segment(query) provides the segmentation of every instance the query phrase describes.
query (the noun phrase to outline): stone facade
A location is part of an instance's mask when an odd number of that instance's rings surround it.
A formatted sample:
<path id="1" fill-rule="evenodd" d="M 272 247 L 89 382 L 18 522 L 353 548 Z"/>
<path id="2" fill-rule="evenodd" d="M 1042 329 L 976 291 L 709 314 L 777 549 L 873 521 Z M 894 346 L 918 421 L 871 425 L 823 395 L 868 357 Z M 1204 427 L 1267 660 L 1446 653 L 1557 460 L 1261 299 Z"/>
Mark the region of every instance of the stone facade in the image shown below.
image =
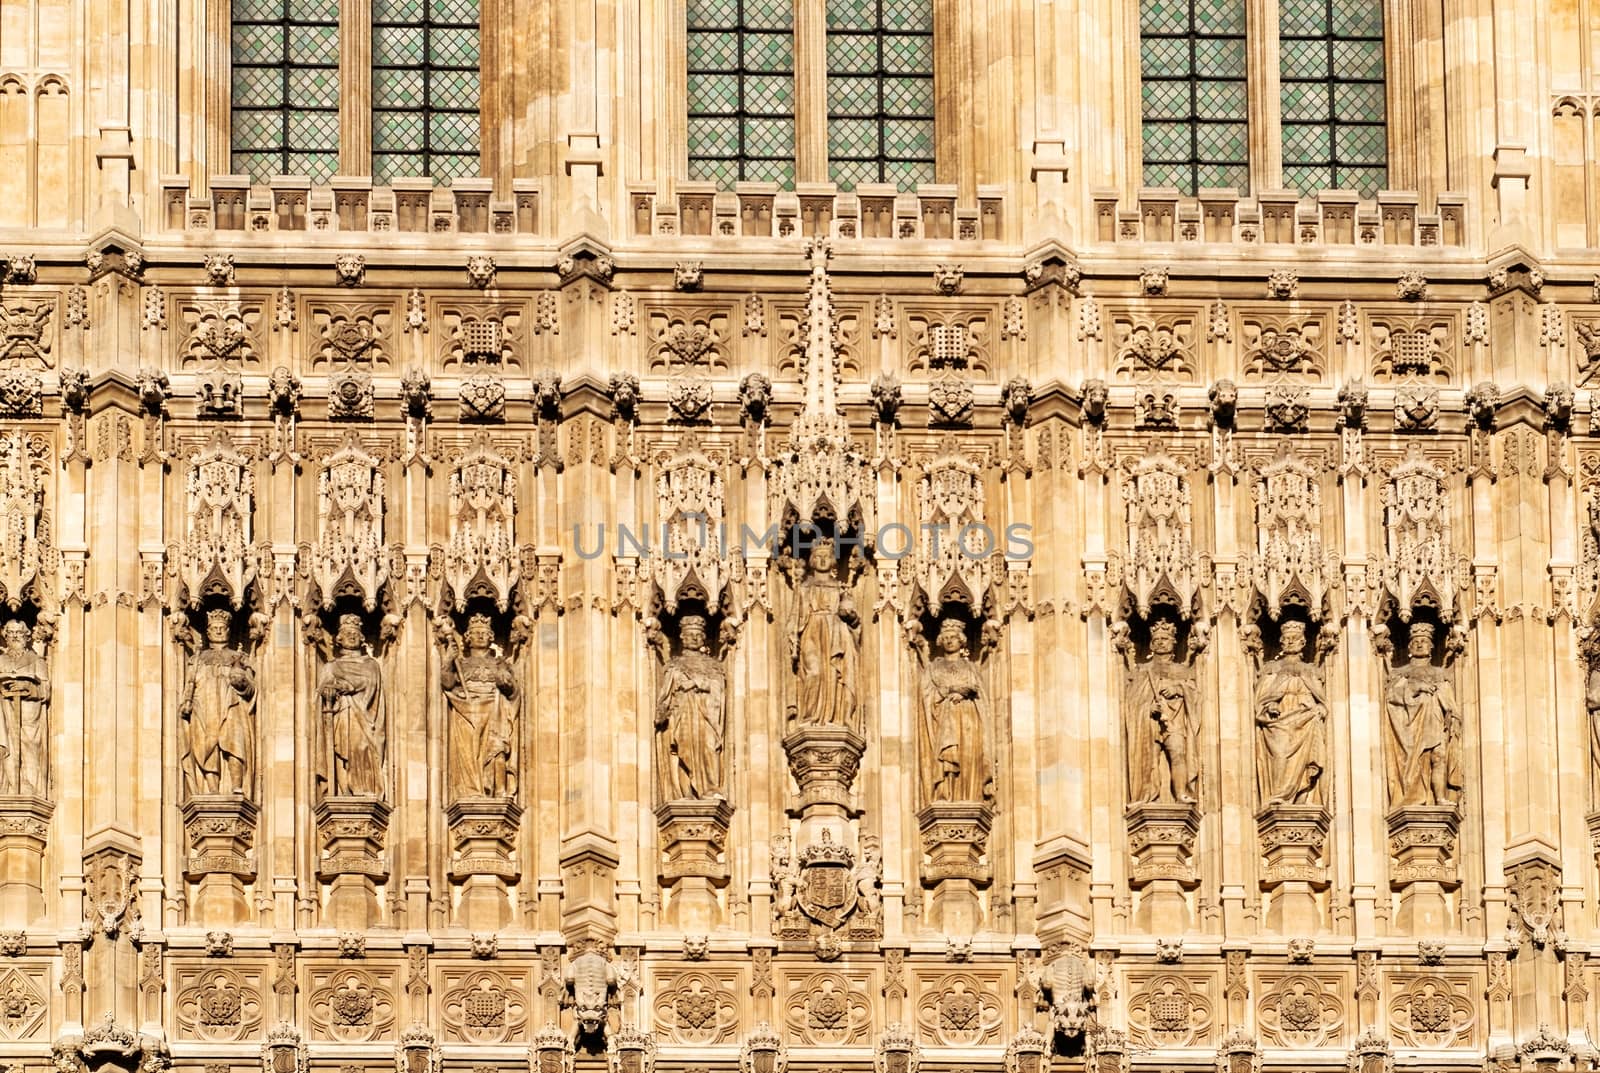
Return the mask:
<path id="1" fill-rule="evenodd" d="M 715 190 L 683 179 L 682 6 L 485 3 L 484 177 L 441 187 L 229 176 L 226 6 L 97 0 L 9 0 L 0 11 L 0 511 L 0 1064 L 12 1071 L 399 1073 L 732 1071 L 1360 1070 L 1593 1068 L 1600 1027 L 1600 491 L 1600 276 L 1596 276 L 1591 2 L 1389 3 L 1392 182 L 1375 201 L 1278 192 L 1270 153 L 1257 154 L 1255 197 L 1140 188 L 1136 19 L 1113 0 L 936 6 L 940 186 Z"/>

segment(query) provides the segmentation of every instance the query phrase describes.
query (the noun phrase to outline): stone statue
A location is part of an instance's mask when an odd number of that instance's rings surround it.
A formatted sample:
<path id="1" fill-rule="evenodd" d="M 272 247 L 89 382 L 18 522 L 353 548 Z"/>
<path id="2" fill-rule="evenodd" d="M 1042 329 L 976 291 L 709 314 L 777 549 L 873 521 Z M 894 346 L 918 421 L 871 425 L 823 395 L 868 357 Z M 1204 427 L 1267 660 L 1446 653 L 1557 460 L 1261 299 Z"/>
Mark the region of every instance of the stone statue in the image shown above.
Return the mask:
<path id="1" fill-rule="evenodd" d="M 881 891 L 882 875 L 881 852 L 876 837 L 863 837 L 861 844 L 861 857 L 852 874 L 856 890 L 856 911 L 862 918 L 871 921 L 876 920 L 882 909 L 882 895 Z"/>
<path id="2" fill-rule="evenodd" d="M 1129 662 L 1126 719 L 1130 803 L 1192 803 L 1198 800 L 1199 770 L 1199 698 L 1191 664 L 1176 660 L 1177 623 L 1169 618 L 1156 618 L 1149 627 L 1149 660 L 1135 662 L 1131 642 L 1125 637 L 1119 642 Z M 1192 640 L 1190 651 L 1191 661 L 1201 646 Z"/>
<path id="3" fill-rule="evenodd" d="M 504 798 L 515 796 L 518 772 L 516 750 L 520 695 L 510 661 L 501 654 L 495 644 L 491 619 L 481 614 L 470 617 L 463 637 L 449 629 L 440 679 L 449 713 L 449 791 L 452 799 L 471 797 Z"/>
<path id="4" fill-rule="evenodd" d="M 340 615 L 336 632 L 325 649 L 326 661 L 319 676 L 317 687 L 322 717 L 319 779 L 322 797 L 353 796 L 383 798 L 385 786 L 386 727 L 381 664 L 367 652 L 360 616 L 353 614 Z"/>
<path id="5" fill-rule="evenodd" d="M 207 616 L 204 648 L 192 654 L 188 677 L 178 711 L 184 728 L 181 768 L 187 795 L 239 794 L 247 798 L 253 797 L 256 735 L 256 672 L 242 650 L 230 643 L 234 618 L 228 609 L 212 609 Z"/>
<path id="6" fill-rule="evenodd" d="M 936 655 L 930 656 L 921 637 L 914 646 L 921 664 L 919 703 L 920 766 L 923 802 L 992 802 L 993 776 L 986 747 L 987 707 L 977 666 L 969 656 L 966 629 L 960 618 L 947 615 L 941 618 L 935 641 Z"/>
<path id="7" fill-rule="evenodd" d="M 47 713 L 51 699 L 51 684 L 45 659 L 32 649 L 32 633 L 25 623 L 14 619 L 6 622 L 0 635 L 0 795 L 28 795 L 47 798 L 46 752 L 48 742 Z"/>
<path id="8" fill-rule="evenodd" d="M 704 616 L 686 613 L 679 619 L 680 653 L 664 663 L 656 704 L 657 770 L 662 801 L 719 798 L 723 796 L 723 750 L 726 715 L 726 678 L 722 663 L 709 654 Z"/>
<path id="9" fill-rule="evenodd" d="M 1435 628 L 1432 623 L 1420 621 L 1410 624 L 1407 647 L 1409 661 L 1403 665 L 1389 667 L 1385 695 L 1388 728 L 1386 758 L 1390 808 L 1415 805 L 1446 806 L 1458 803 L 1463 782 L 1461 713 L 1448 668 L 1432 664 Z"/>
<path id="10" fill-rule="evenodd" d="M 1257 779 L 1261 803 L 1327 804 L 1327 787 L 1323 777 L 1328 755 L 1326 689 L 1320 668 L 1306 660 L 1306 623 L 1290 618 L 1281 626 L 1279 658 L 1264 663 L 1259 670 L 1255 707 Z"/>
<path id="11" fill-rule="evenodd" d="M 837 558 L 833 540 L 822 540 L 810 549 L 807 571 L 795 590 L 795 612 L 789 639 L 790 658 L 798 679 L 794 717 L 799 724 L 840 726 L 859 731 L 862 725 L 860 681 L 860 620 L 848 586 L 836 575 Z"/>

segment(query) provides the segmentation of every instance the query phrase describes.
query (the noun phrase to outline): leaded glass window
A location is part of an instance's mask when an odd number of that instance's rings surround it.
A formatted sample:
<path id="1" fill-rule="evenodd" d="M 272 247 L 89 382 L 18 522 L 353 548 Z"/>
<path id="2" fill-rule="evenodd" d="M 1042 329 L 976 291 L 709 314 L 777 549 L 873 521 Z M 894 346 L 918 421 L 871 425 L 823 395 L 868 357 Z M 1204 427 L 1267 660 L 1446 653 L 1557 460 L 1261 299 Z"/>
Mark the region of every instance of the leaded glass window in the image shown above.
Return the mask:
<path id="1" fill-rule="evenodd" d="M 479 174 L 479 0 L 373 0 L 372 74 L 373 128 L 373 177 L 382 184 L 400 177 L 427 177 L 446 184 L 451 178 Z"/>
<path id="2" fill-rule="evenodd" d="M 1141 0 L 1142 145 L 1144 185 L 1175 187 L 1192 196 L 1201 187 L 1236 188 L 1242 191 L 1249 188 L 1249 147 L 1247 113 L 1244 0 Z"/>
<path id="3" fill-rule="evenodd" d="M 232 97 L 231 108 L 232 170 L 260 182 L 279 174 L 308 176 L 320 183 L 339 170 L 339 110 L 340 98 L 338 0 L 232 0 Z"/>
<path id="4" fill-rule="evenodd" d="M 827 11 L 828 146 L 830 177 L 841 189 L 848 190 L 863 182 L 891 182 L 903 189 L 934 180 L 933 11 L 931 0 L 828 0 Z"/>
<path id="5" fill-rule="evenodd" d="M 793 20 L 791 0 L 687 0 L 688 61 L 687 68 L 689 177 L 714 181 L 725 188 L 740 180 L 775 181 L 784 186 L 793 186 L 795 149 Z"/>
<path id="6" fill-rule="evenodd" d="M 1355 189 L 1368 198 L 1386 185 L 1387 167 L 1382 0 L 1280 0 L 1280 82 L 1282 121 L 1283 184 L 1306 193 L 1322 189 Z"/>

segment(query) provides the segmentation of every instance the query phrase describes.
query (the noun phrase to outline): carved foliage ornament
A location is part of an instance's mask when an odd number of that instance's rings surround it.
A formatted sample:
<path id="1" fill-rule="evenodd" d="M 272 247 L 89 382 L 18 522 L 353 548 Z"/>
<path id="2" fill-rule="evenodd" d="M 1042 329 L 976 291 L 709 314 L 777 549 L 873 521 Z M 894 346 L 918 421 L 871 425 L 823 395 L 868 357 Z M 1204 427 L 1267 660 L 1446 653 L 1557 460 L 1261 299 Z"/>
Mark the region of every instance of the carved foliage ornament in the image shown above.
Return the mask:
<path id="1" fill-rule="evenodd" d="M 513 534 L 516 505 L 516 481 L 512 461 L 499 453 L 486 436 L 480 436 L 457 458 L 449 483 L 449 539 L 443 550 L 444 583 L 455 607 L 464 607 L 475 595 L 492 599 L 501 612 L 507 609 L 520 574 L 519 557 Z"/>
<path id="2" fill-rule="evenodd" d="M 208 444 L 190 457 L 185 489 L 186 533 L 179 550 L 177 568 L 186 604 L 197 608 L 204 596 L 213 595 L 227 599 L 236 610 L 243 605 L 247 588 L 256 576 L 253 530 L 254 477 L 251 458 L 236 448 L 226 433 L 218 429 Z"/>
<path id="3" fill-rule="evenodd" d="M 666 1028 L 673 1042 L 700 1045 L 729 1043 L 737 1036 L 740 1018 L 736 979 L 704 972 L 692 972 L 676 977 L 658 991 L 654 1004 L 655 1023 Z"/>
<path id="4" fill-rule="evenodd" d="M 1002 1015 L 995 982 L 962 972 L 941 977 L 937 987 L 930 987 L 922 992 L 917 1008 L 917 1020 L 924 1039 L 931 1044 L 941 1046 L 972 1046 L 997 1042 Z"/>
<path id="5" fill-rule="evenodd" d="M 915 582 L 924 597 L 929 614 L 937 616 L 947 598 L 976 611 L 983 607 L 992 582 L 992 534 L 984 524 L 984 489 L 980 467 L 950 449 L 929 464 L 917 490 L 920 531 L 930 536 L 918 542 L 915 558 Z"/>
<path id="6" fill-rule="evenodd" d="M 657 483 L 658 500 L 665 553 L 650 558 L 652 573 L 668 612 L 676 612 L 680 596 L 691 595 L 703 600 L 708 611 L 718 611 L 730 564 L 724 561 L 718 539 L 724 515 L 724 494 L 722 478 L 717 466 L 700 450 L 687 446 L 663 462 Z"/>
<path id="7" fill-rule="evenodd" d="M 1252 581 L 1273 621 L 1278 619 L 1286 602 L 1304 607 L 1314 621 L 1321 618 L 1337 571 L 1324 552 L 1320 532 L 1322 517 L 1317 469 L 1285 447 L 1276 459 L 1260 468 L 1254 483 L 1259 554 L 1251 566 Z"/>
<path id="8" fill-rule="evenodd" d="M 1194 549 L 1189 481 L 1184 466 L 1167 455 L 1147 455 L 1130 466 L 1122 485 L 1126 511 L 1127 533 L 1127 556 L 1123 574 L 1124 583 L 1139 616 L 1148 618 L 1155 603 L 1171 603 L 1187 618 L 1198 594 L 1200 582 L 1199 562 Z"/>
<path id="9" fill-rule="evenodd" d="M 41 591 L 40 581 L 54 571 L 55 561 L 49 512 L 45 509 L 45 483 L 50 471 L 48 442 L 43 436 L 18 430 L 0 431 L 0 541 L 0 597 L 12 611 L 19 609 L 23 600 L 29 598 L 40 604 L 50 603 L 52 594 Z"/>
<path id="10" fill-rule="evenodd" d="M 374 610 L 388 577 L 388 557 L 383 546 L 385 485 L 380 459 L 365 450 L 352 432 L 339 448 L 324 460 L 318 483 L 318 538 L 309 555 L 312 583 L 320 594 L 322 608 L 331 610 L 337 597 L 347 595 L 358 598 L 368 611 Z"/>
<path id="11" fill-rule="evenodd" d="M 1385 585 L 1398 606 L 1402 621 L 1409 621 L 1412 610 L 1425 604 L 1436 607 L 1442 616 L 1451 617 L 1455 608 L 1455 563 L 1452 556 L 1446 473 L 1414 448 L 1392 470 L 1383 491 L 1387 558 L 1385 566 Z"/>
<path id="12" fill-rule="evenodd" d="M 503 975 L 490 971 L 477 971 L 457 977 L 443 996 L 442 1019 L 447 1039 L 468 1043 L 490 1044 L 520 1041 L 524 1038 L 529 1012 L 524 986 L 518 986 Z"/>
<path id="13" fill-rule="evenodd" d="M 1336 983 L 1308 974 L 1285 976 L 1263 994 L 1257 1005 L 1257 1020 L 1267 1044 L 1288 1047 L 1320 1047 L 1336 1043 L 1342 1034 L 1345 1015 L 1344 1004 L 1338 997 Z"/>
<path id="14" fill-rule="evenodd" d="M 1212 1003 L 1206 995 L 1191 988 L 1189 981 L 1178 975 L 1164 975 L 1151 978 L 1129 999 L 1128 1020 L 1133 1042 L 1147 1046 L 1196 1046 L 1205 1044 L 1209 1039 L 1213 1021 Z"/>
<path id="15" fill-rule="evenodd" d="M 826 972 L 808 977 L 791 991 L 785 1006 L 785 1019 L 794 1038 L 804 1044 L 818 1046 L 868 1043 L 871 1033 L 871 1007 L 862 981 L 853 981 L 838 973 Z"/>
<path id="16" fill-rule="evenodd" d="M 180 974 L 180 989 L 177 996 L 177 1014 L 181 1033 L 191 1038 L 210 1041 L 232 1041 L 251 1037 L 260 1031 L 263 1013 L 259 973 L 246 973 L 225 969 L 207 969 L 201 972 Z"/>

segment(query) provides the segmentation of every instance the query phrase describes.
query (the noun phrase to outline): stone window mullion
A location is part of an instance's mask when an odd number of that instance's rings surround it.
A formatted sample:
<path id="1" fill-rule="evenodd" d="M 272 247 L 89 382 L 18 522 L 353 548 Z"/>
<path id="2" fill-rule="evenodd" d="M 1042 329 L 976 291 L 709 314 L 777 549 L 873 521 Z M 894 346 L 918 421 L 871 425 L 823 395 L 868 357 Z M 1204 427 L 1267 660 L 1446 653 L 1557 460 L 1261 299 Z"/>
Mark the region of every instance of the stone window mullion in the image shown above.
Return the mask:
<path id="1" fill-rule="evenodd" d="M 340 0 L 340 97 L 340 172 L 346 176 L 372 176 L 372 73 L 371 32 L 372 0 Z"/>

